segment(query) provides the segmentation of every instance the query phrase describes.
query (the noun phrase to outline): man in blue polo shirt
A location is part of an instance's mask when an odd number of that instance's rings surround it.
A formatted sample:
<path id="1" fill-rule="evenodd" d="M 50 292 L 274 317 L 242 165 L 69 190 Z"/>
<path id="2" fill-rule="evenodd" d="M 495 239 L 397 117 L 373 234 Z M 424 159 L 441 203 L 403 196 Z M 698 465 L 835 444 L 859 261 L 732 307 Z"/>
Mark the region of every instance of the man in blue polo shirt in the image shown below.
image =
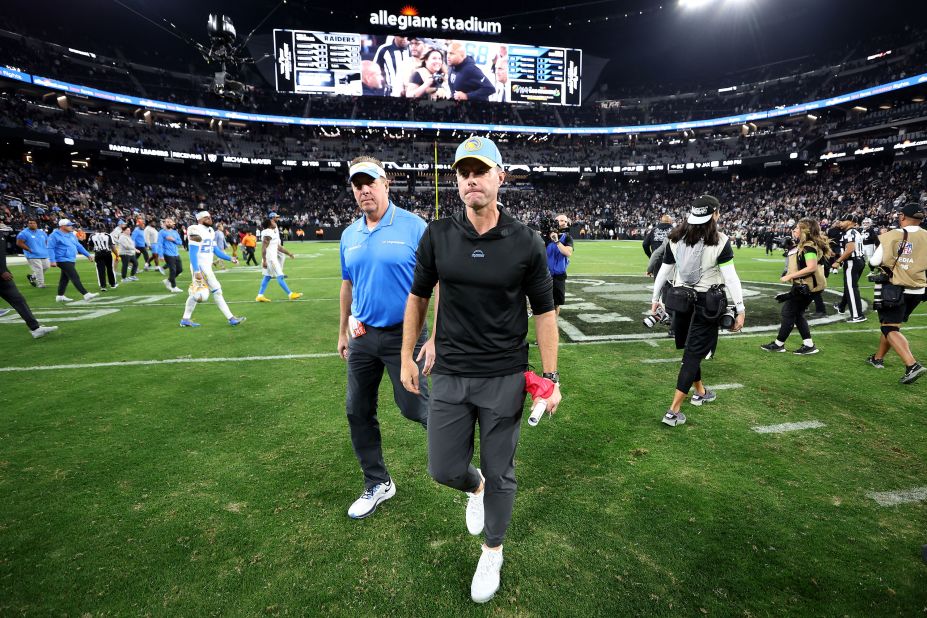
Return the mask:
<path id="1" fill-rule="evenodd" d="M 373 513 L 379 503 L 395 496 L 395 484 L 387 471 L 383 458 L 377 410 L 377 394 L 385 366 L 392 383 L 395 402 L 405 418 L 427 425 L 427 388 L 418 394 L 409 393 L 400 382 L 400 355 L 405 304 L 412 283 L 418 243 L 427 226 L 423 219 L 398 207 L 389 200 L 389 180 L 380 162 L 372 157 L 359 157 L 350 162 L 350 179 L 354 196 L 363 215 L 344 230 L 340 245 L 342 276 L 338 352 L 347 362 L 347 388 L 346 407 L 353 448 L 364 474 L 365 492 L 348 508 L 350 518 L 360 519 Z M 427 328 L 423 328 L 415 346 L 422 385 L 433 361 L 434 340 L 427 340 Z"/>
<path id="2" fill-rule="evenodd" d="M 148 248 L 148 243 L 145 234 L 145 221 L 139 218 L 136 222 L 136 227 L 132 230 L 131 238 L 137 251 L 140 252 L 144 260 L 144 270 L 149 270 L 148 263 L 150 259 Z M 135 271 L 131 274 L 135 277 Z"/>
<path id="3" fill-rule="evenodd" d="M 16 244 L 23 251 L 33 274 L 27 275 L 27 279 L 33 287 L 45 288 L 45 272 L 50 267 L 47 243 L 48 238 L 46 232 L 38 227 L 37 220 L 29 219 L 27 223 L 27 228 L 22 230 L 16 237 Z"/>

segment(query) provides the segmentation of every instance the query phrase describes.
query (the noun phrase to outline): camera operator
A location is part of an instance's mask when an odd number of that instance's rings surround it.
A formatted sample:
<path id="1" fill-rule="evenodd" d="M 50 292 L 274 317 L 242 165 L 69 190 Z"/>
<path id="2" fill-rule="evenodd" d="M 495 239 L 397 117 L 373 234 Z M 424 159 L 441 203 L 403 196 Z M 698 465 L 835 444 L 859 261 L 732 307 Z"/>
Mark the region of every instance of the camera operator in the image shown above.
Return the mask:
<path id="1" fill-rule="evenodd" d="M 716 400 L 717 395 L 704 386 L 700 370 L 701 362 L 717 343 L 719 327 L 727 317 L 731 332 L 738 332 L 743 328 L 745 317 L 742 288 L 733 263 L 734 254 L 729 238 L 718 230 L 720 204 L 716 197 L 703 194 L 693 202 L 688 218 L 673 229 L 668 236 L 669 245 L 664 254 L 664 260 L 655 280 L 652 301 L 652 311 L 657 313 L 661 309 L 660 295 L 664 284 L 669 278 L 674 266 L 673 287 L 667 294 L 667 309 L 674 311 L 673 327 L 677 349 L 684 349 L 683 360 L 678 376 L 673 401 L 661 422 L 670 426 L 685 424 L 686 418 L 679 408 L 693 385 L 696 391 L 691 400 L 693 406 Z M 728 312 L 728 293 L 736 311 L 736 318 Z"/>
<path id="2" fill-rule="evenodd" d="M 832 267 L 836 268 L 843 265 L 844 269 L 844 292 L 841 301 L 833 306 L 838 313 L 845 313 L 848 307 L 852 316 L 846 322 L 851 323 L 865 322 L 866 318 L 862 313 L 861 300 L 858 283 L 863 271 L 864 263 L 862 240 L 863 236 L 857 228 L 859 221 L 857 216 L 852 214 L 842 216 L 838 225 L 844 232 L 840 240 L 840 252 Z"/>
<path id="3" fill-rule="evenodd" d="M 451 98 L 447 77 L 447 71 L 444 61 L 444 56 L 440 50 L 432 49 L 427 52 L 422 59 L 420 67 L 412 74 L 406 87 L 406 97 L 411 98 L 425 98 L 433 100 Z"/>
<path id="4" fill-rule="evenodd" d="M 905 364 L 906 371 L 899 381 L 903 384 L 911 384 L 927 371 L 913 356 L 907 339 L 900 331 L 900 327 L 923 299 L 927 285 L 927 232 L 921 226 L 925 216 L 919 203 L 908 203 L 899 211 L 899 227 L 879 236 L 879 244 L 869 263 L 881 270 L 884 274 L 883 281 L 876 281 L 876 307 L 880 321 L 881 333 L 878 351 L 866 360 L 878 369 L 884 368 L 884 355 L 893 348 Z"/>
<path id="5" fill-rule="evenodd" d="M 663 244 L 673 227 L 673 220 L 671 216 L 667 214 L 663 214 L 660 219 L 659 223 L 653 227 L 646 233 L 642 242 L 643 249 L 648 258 Z"/>
<path id="6" fill-rule="evenodd" d="M 819 261 L 831 256 L 828 239 L 821 231 L 818 222 L 810 219 L 801 219 L 792 231 L 792 237 L 795 241 L 794 247 L 788 251 L 786 272 L 781 278 L 782 283 L 793 282 L 792 290 L 780 296 L 785 299 L 782 305 L 780 327 L 777 337 L 773 342 L 760 346 L 764 350 L 771 352 L 786 352 L 784 343 L 796 325 L 803 340 L 803 345 L 793 352 L 797 355 L 810 355 L 819 352 L 812 340 L 810 328 L 804 313 L 813 300 L 813 293 L 820 293 L 827 284 L 822 265 Z"/>
<path id="7" fill-rule="evenodd" d="M 554 217 L 552 229 L 548 230 L 545 240 L 548 267 L 553 280 L 553 296 L 556 314 L 559 316 L 561 306 L 565 304 L 565 284 L 567 277 L 566 271 L 569 264 L 569 259 L 572 255 L 574 250 L 574 242 L 569 233 L 570 221 L 565 214 L 559 214 Z"/>

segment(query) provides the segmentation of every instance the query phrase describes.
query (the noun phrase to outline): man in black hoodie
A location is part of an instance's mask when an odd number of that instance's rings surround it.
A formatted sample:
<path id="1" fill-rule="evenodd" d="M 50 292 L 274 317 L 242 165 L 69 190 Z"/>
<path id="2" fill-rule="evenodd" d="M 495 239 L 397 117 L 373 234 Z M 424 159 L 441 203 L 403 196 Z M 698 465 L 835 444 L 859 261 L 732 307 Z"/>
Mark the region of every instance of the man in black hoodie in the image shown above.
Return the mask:
<path id="1" fill-rule="evenodd" d="M 489 600 L 499 588 L 503 539 L 511 518 L 516 490 L 514 459 L 524 403 L 528 357 L 526 296 L 531 301 L 544 376 L 553 382 L 553 393 L 547 400 L 547 410 L 553 414 L 561 400 L 557 367 L 558 329 L 544 244 L 538 235 L 497 205 L 497 194 L 505 175 L 497 146 L 487 139 L 472 136 L 458 147 L 454 163 L 460 195 L 466 207 L 462 213 L 430 223 L 419 243 L 414 279 L 406 306 L 403 333 L 401 382 L 410 392 L 419 392 L 419 374 L 413 358 L 415 339 L 411 334 L 421 330 L 433 288 L 440 281 L 441 291 L 437 309 L 436 351 L 429 411 L 428 436 L 429 472 L 437 482 L 469 493 L 465 519 L 471 535 L 486 531 L 481 557 L 471 584 L 471 598 L 480 604 Z M 472 465 L 475 424 L 480 421 L 481 470 Z"/>
<path id="2" fill-rule="evenodd" d="M 466 53 L 463 43 L 456 41 L 449 44 L 447 58 L 450 67 L 449 86 L 454 100 L 475 100 L 488 101 L 490 96 L 495 95 L 495 87 L 486 75 Z"/>

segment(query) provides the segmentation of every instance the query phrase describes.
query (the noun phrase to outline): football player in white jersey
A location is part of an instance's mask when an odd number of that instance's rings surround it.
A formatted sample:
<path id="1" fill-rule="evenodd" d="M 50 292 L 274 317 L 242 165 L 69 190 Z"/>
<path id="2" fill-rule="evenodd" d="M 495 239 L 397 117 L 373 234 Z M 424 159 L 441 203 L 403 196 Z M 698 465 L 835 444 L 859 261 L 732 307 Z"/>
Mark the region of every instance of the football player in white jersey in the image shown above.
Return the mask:
<path id="1" fill-rule="evenodd" d="M 191 293 L 186 303 L 183 317 L 180 323 L 180 327 L 196 327 L 201 325 L 191 320 L 192 314 L 198 303 L 193 293 L 195 287 L 201 287 L 205 284 L 213 295 L 216 304 L 231 326 L 237 326 L 247 318 L 234 316 L 224 299 L 221 286 L 212 269 L 213 255 L 237 265 L 238 260 L 226 254 L 215 245 L 215 231 L 212 227 L 213 222 L 210 213 L 204 210 L 196 214 L 197 224 L 187 227 L 190 263 L 194 282 L 191 286 Z"/>
<path id="2" fill-rule="evenodd" d="M 264 295 L 271 279 L 275 278 L 283 290 L 287 293 L 290 300 L 296 300 L 304 294 L 291 291 L 284 279 L 281 254 L 294 258 L 296 257 L 281 245 L 279 232 L 275 218 L 269 218 L 262 224 L 264 228 L 261 232 L 262 246 L 262 272 L 263 276 L 258 295 L 255 300 L 259 302 L 272 302 Z"/>

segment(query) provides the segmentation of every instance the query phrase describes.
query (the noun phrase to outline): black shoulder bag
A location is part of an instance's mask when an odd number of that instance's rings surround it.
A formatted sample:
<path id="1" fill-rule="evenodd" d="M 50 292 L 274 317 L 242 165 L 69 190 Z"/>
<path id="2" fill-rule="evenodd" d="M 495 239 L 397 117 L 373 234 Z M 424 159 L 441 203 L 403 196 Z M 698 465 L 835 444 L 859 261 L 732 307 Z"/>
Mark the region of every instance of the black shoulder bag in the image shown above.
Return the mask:
<path id="1" fill-rule="evenodd" d="M 895 268 L 908 238 L 908 231 L 903 229 L 903 238 L 898 247 L 896 257 L 890 269 L 882 266 L 878 270 L 871 273 L 868 279 L 876 284 L 876 296 L 881 296 L 874 304 L 876 309 L 889 309 L 894 308 L 900 305 L 904 302 L 904 287 L 891 283 L 891 279 Z"/>

